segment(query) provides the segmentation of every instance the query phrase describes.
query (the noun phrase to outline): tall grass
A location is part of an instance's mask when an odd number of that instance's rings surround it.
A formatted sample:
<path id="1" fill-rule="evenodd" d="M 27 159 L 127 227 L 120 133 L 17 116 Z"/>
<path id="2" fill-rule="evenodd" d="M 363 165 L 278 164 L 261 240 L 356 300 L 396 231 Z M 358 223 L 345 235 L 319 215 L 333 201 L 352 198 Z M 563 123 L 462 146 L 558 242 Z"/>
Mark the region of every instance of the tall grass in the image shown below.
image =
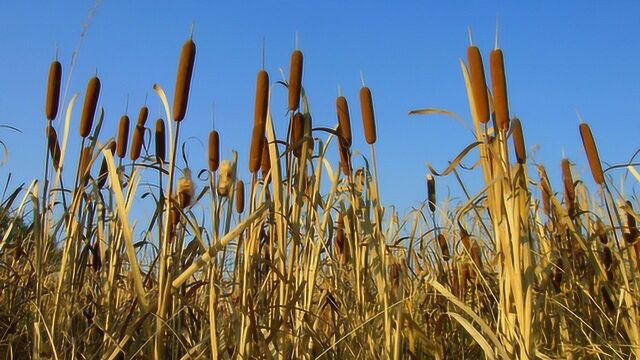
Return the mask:
<path id="1" fill-rule="evenodd" d="M 96 76 L 89 82 L 78 127 L 82 139 L 77 164 L 71 163 L 69 132 L 77 124 L 72 116 L 78 95 L 64 105 L 64 118 L 56 132 L 51 120 L 56 117 L 61 65 L 52 65 L 45 106 L 47 155 L 42 189 L 38 180 L 3 194 L 0 211 L 0 358 L 155 358 L 159 359 L 242 358 L 415 358 L 453 359 L 468 358 L 640 358 L 638 303 L 638 198 L 614 187 L 613 170 L 603 169 L 590 128 L 582 123 L 573 136 L 581 135 L 595 184 L 577 177 L 568 158 L 561 161 L 563 193 L 559 198 L 543 165 L 530 162 L 524 140 L 527 121 L 508 118 L 507 75 L 501 49 L 490 51 L 491 87 L 486 82 L 479 48 L 468 48 L 469 64 L 461 63 L 474 131 L 470 143 L 444 170 L 430 169 L 423 205 L 402 216 L 382 202 L 375 156 L 376 128 L 372 92 L 364 83 L 359 95 L 365 139 L 353 138 L 346 96 L 336 99 L 337 118 L 332 127 L 314 127 L 302 77 L 302 51 L 293 51 L 289 81 L 272 85 L 264 68 L 257 75 L 254 124 L 249 149 L 238 149 L 223 160 L 218 143 L 226 137 L 214 130 L 210 132 L 205 169 L 188 168 L 176 155 L 182 143 L 180 126 L 199 126 L 189 120 L 187 105 L 197 49 L 191 38 L 182 46 L 172 108 L 160 84 L 153 87 L 167 120 L 157 119 L 152 133 L 145 128 L 149 109 L 142 107 L 129 144 L 129 118 L 123 115 L 115 141 L 101 131 L 105 113 L 98 106 L 100 83 Z M 455 204 L 435 190 L 445 176 L 456 180 L 467 200 Z M 271 114 L 281 110 L 291 113 L 290 130 L 278 135 Z M 370 146 L 371 155 L 365 162 L 351 155 L 362 139 Z M 463 184 L 459 172 L 481 172 L 482 184 Z M 252 178 L 240 179 L 238 158 L 247 159 Z M 269 93 L 288 91 L 287 104 L 271 103 Z M 478 158 L 473 170 L 460 165 L 464 157 Z M 135 208 L 149 206 L 153 216 L 141 218 Z M 410 114 L 448 113 L 423 108 Z"/>

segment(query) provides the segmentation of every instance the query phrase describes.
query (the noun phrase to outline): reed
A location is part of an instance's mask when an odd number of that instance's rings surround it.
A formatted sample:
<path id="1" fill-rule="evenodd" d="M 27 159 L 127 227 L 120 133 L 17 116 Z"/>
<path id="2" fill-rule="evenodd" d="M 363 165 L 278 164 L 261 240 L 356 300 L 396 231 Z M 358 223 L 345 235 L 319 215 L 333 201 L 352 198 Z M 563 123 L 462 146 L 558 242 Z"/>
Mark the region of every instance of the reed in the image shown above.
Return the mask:
<path id="1" fill-rule="evenodd" d="M 250 147 L 249 166 L 249 170 L 251 173 L 255 173 L 259 170 L 261 163 L 263 145 L 265 133 L 266 119 L 268 109 L 269 89 L 269 77 L 267 71 L 261 70 L 257 74 L 255 103 L 254 110 L 254 121 Z"/>
<path id="2" fill-rule="evenodd" d="M 134 161 L 138 160 L 140 156 L 144 140 L 144 127 L 138 124 L 134 129 L 131 143 L 130 154 L 130 160 Z"/>
<path id="3" fill-rule="evenodd" d="M 182 121 L 185 117 L 190 88 L 194 65 L 196 52 L 196 46 L 192 39 L 189 39 L 183 44 L 178 65 L 174 94 L 173 111 L 173 119 L 178 122 Z"/>
<path id="4" fill-rule="evenodd" d="M 241 215 L 244 211 L 245 203 L 245 199 L 244 183 L 241 179 L 236 182 L 235 191 L 235 198 L 236 212 Z"/>
<path id="5" fill-rule="evenodd" d="M 56 60 L 51 63 L 49 70 L 47 85 L 47 89 L 45 103 L 45 113 L 47 120 L 51 121 L 55 119 L 57 115 L 59 104 L 60 91 L 61 83 L 62 71 L 62 67 L 60 62 Z"/>
<path id="6" fill-rule="evenodd" d="M 160 118 L 156 120 L 155 127 L 155 151 L 156 161 L 164 163 L 166 155 L 166 143 L 165 126 L 164 119 Z"/>
<path id="7" fill-rule="evenodd" d="M 117 149 L 116 153 L 119 158 L 122 159 L 126 156 L 128 143 L 129 134 L 130 120 L 127 115 L 124 115 L 120 118 L 119 123 L 117 137 Z"/>
<path id="8" fill-rule="evenodd" d="M 292 52 L 290 62 L 290 70 L 288 86 L 288 109 L 292 112 L 296 111 L 299 107 L 300 96 L 301 92 L 302 73 L 303 67 L 303 55 L 301 51 L 296 49 Z"/>
<path id="9" fill-rule="evenodd" d="M 365 86 L 361 87 L 359 94 L 360 98 L 361 112 L 366 143 L 370 144 L 374 144 L 377 138 L 374 112 L 372 96 L 371 92 L 369 88 Z"/>
<path id="10" fill-rule="evenodd" d="M 497 48 L 490 52 L 490 66 L 491 80 L 493 92 L 493 103 L 497 127 L 501 131 L 505 132 L 509 127 L 509 114 L 507 94 L 507 88 L 504 63 L 503 53 L 501 49 Z"/>
<path id="11" fill-rule="evenodd" d="M 101 87 L 100 81 L 98 77 L 94 76 L 89 80 L 86 91 L 85 96 L 80 122 L 79 133 L 82 138 L 86 138 L 89 134 L 92 128 L 96 109 Z"/>
<path id="12" fill-rule="evenodd" d="M 212 130 L 209 134 L 208 143 L 208 165 L 209 171 L 214 172 L 218 170 L 219 164 L 219 155 L 220 151 L 219 146 L 219 134 L 216 130 Z"/>
<path id="13" fill-rule="evenodd" d="M 344 144 L 348 149 L 352 144 L 352 138 L 350 118 L 347 100 L 344 96 L 338 96 L 336 101 L 336 105 L 338 121 L 338 131 L 340 142 Z"/>
<path id="14" fill-rule="evenodd" d="M 511 121 L 511 126 L 513 130 L 513 143 L 515 151 L 516 157 L 518 163 L 524 165 L 526 162 L 526 149 L 521 124 L 519 119 L 515 118 Z"/>
<path id="15" fill-rule="evenodd" d="M 474 103 L 478 119 L 481 123 L 487 123 L 490 117 L 488 96 L 487 92 L 487 88 L 483 63 L 480 51 L 476 46 L 469 46 L 467 49 L 467 55 L 471 80 L 471 85 Z"/>
<path id="16" fill-rule="evenodd" d="M 598 151 L 590 128 L 587 123 L 582 123 L 579 125 L 579 129 L 584 149 L 586 153 L 592 176 L 595 182 L 599 185 L 604 185 L 604 177 L 602 169 Z"/>

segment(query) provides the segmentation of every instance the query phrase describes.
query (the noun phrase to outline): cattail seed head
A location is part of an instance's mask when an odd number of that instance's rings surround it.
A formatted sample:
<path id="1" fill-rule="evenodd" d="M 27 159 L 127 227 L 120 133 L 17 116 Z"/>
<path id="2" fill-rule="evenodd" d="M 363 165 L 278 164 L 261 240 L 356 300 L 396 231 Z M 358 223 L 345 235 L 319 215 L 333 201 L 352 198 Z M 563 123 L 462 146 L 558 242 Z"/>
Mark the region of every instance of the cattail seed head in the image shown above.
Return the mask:
<path id="1" fill-rule="evenodd" d="M 570 166 L 570 163 L 568 159 L 565 158 L 561 160 L 561 166 L 563 183 L 564 193 L 564 198 L 567 209 L 569 216 L 573 217 L 575 213 L 575 188 Z"/>
<path id="2" fill-rule="evenodd" d="M 60 147 L 58 142 L 57 133 L 53 127 L 49 125 L 46 129 L 46 133 L 48 144 L 49 152 L 52 159 L 53 164 L 56 169 L 59 169 L 60 163 L 61 152 Z"/>
<path id="3" fill-rule="evenodd" d="M 471 249 L 470 246 L 470 235 L 462 225 L 459 225 L 460 237 L 463 246 L 465 250 L 465 252 L 469 253 Z"/>
<path id="4" fill-rule="evenodd" d="M 195 59 L 196 49 L 195 43 L 189 38 L 183 45 L 178 66 L 174 95 L 173 112 L 173 119 L 176 121 L 180 121 L 184 119 L 186 112 L 187 105 Z"/>
<path id="5" fill-rule="evenodd" d="M 116 153 L 119 158 L 123 159 L 126 155 L 127 150 L 130 121 L 129 117 L 127 115 L 123 115 L 120 119 L 119 124 L 117 138 L 117 149 Z"/>
<path id="6" fill-rule="evenodd" d="M 443 258 L 444 261 L 448 261 L 450 259 L 450 255 L 449 248 L 447 243 L 446 238 L 443 234 L 438 234 L 437 237 L 437 241 L 442 254 Z"/>
<path id="7" fill-rule="evenodd" d="M 304 135 L 304 118 L 301 113 L 297 113 L 291 117 L 291 123 L 291 146 L 293 146 L 293 153 L 298 159 L 301 155 L 302 147 L 301 141 Z"/>
<path id="8" fill-rule="evenodd" d="M 156 160 L 160 162 L 160 161 L 165 162 L 166 145 L 165 128 L 165 124 L 163 119 L 160 118 L 156 120 L 155 127 L 155 150 Z"/>
<path id="9" fill-rule="evenodd" d="M 347 176 L 350 176 L 352 172 L 351 159 L 350 151 L 348 146 L 347 145 L 340 142 L 339 146 L 340 160 L 340 165 L 344 174 Z"/>
<path id="10" fill-rule="evenodd" d="M 259 170 L 261 163 L 261 152 L 262 152 L 265 133 L 266 119 L 268 108 L 269 84 L 269 77 L 267 71 L 261 70 L 257 74 L 255 103 L 254 110 L 254 122 L 251 141 L 250 150 L 249 169 L 251 173 L 255 173 Z"/>
<path id="11" fill-rule="evenodd" d="M 231 165 L 228 160 L 223 160 L 220 164 L 218 174 L 219 172 L 219 177 L 217 187 L 217 192 L 219 197 L 225 197 L 229 195 L 230 188 L 232 184 L 232 180 L 234 175 L 233 173 L 233 169 Z"/>
<path id="12" fill-rule="evenodd" d="M 499 130 L 506 131 L 509 126 L 509 113 L 508 106 L 507 89 L 504 64 L 503 54 L 501 49 L 496 48 L 490 52 L 490 68 L 493 93 L 494 108 L 497 126 Z"/>
<path id="13" fill-rule="evenodd" d="M 244 209 L 245 202 L 244 195 L 244 183 L 241 179 L 236 182 L 235 193 L 236 212 L 239 214 L 243 213 Z"/>
<path id="14" fill-rule="evenodd" d="M 52 121 L 56 116 L 58 111 L 61 82 L 62 70 L 61 63 L 57 61 L 53 61 L 50 66 L 49 70 L 47 86 L 47 90 L 45 102 L 45 113 L 47 120 Z"/>
<path id="15" fill-rule="evenodd" d="M 148 116 L 148 112 L 149 113 L 148 107 L 144 106 L 142 106 L 139 111 L 138 117 L 137 120 L 137 125 L 145 126 Z"/>
<path id="16" fill-rule="evenodd" d="M 585 123 L 580 123 L 579 128 L 580 132 L 584 149 L 586 153 L 593 178 L 596 183 L 600 185 L 604 185 L 604 177 L 602 169 L 598 151 L 589 126 Z"/>
<path id="17" fill-rule="evenodd" d="M 625 215 L 624 217 L 625 221 L 623 235 L 624 238 L 627 243 L 633 243 L 637 240 L 639 233 L 637 226 L 636 220 L 633 214 L 633 207 L 631 201 L 626 201 L 623 205 L 623 211 Z"/>
<path id="18" fill-rule="evenodd" d="M 349 248 L 346 237 L 345 232 L 345 227 L 343 218 L 343 214 L 338 214 L 336 221 L 336 231 L 334 243 L 335 247 L 334 248 L 342 263 L 344 263 L 348 261 L 350 255 Z"/>
<path id="19" fill-rule="evenodd" d="M 217 171 L 219 164 L 219 135 L 216 130 L 212 130 L 209 134 L 208 147 L 208 164 L 209 170 L 213 172 Z"/>
<path id="20" fill-rule="evenodd" d="M 261 163 L 261 167 L 263 179 L 265 179 L 271 168 L 271 162 L 269 149 L 269 145 L 267 140 L 266 137 L 263 140 L 263 146 Z"/>
<path id="21" fill-rule="evenodd" d="M 141 125 L 136 125 L 134 130 L 132 139 L 131 144 L 130 155 L 130 160 L 135 161 L 139 158 L 144 140 L 144 127 Z"/>
<path id="22" fill-rule="evenodd" d="M 290 68 L 289 82 L 288 87 L 288 108 L 290 111 L 294 111 L 298 110 L 301 91 L 301 86 L 303 63 L 303 53 L 299 50 L 294 50 L 291 55 Z"/>
<path id="23" fill-rule="evenodd" d="M 371 92 L 369 88 L 364 85 L 360 90 L 360 98 L 361 112 L 366 142 L 369 144 L 374 144 L 377 138 L 376 135 L 376 127 L 375 120 L 372 97 Z"/>
<path id="24" fill-rule="evenodd" d="M 87 183 L 89 176 L 89 166 L 92 158 L 91 147 L 87 145 L 82 151 L 80 156 L 79 169 L 80 183 L 84 185 Z"/>
<path id="25" fill-rule="evenodd" d="M 351 128 L 350 123 L 350 118 L 347 100 L 344 96 L 339 96 L 336 101 L 337 115 L 339 123 L 338 129 L 338 133 L 341 143 L 344 143 L 347 148 L 351 146 L 352 142 Z"/>
<path id="26" fill-rule="evenodd" d="M 482 58 L 479 49 L 475 46 L 469 46 L 467 49 L 467 54 L 470 73 L 472 92 L 475 106 L 479 121 L 486 124 L 489 120 L 489 109 L 487 89 L 485 75 Z"/>
<path id="27" fill-rule="evenodd" d="M 517 162 L 520 164 L 526 164 L 526 151 L 524 139 L 521 124 L 519 119 L 515 118 L 512 122 L 513 134 L 513 142 L 516 155 Z"/>
<path id="28" fill-rule="evenodd" d="M 471 244 L 470 255 L 470 256 L 472 260 L 475 264 L 478 269 L 482 269 L 482 254 L 481 249 L 477 241 L 473 240 Z"/>
<path id="29" fill-rule="evenodd" d="M 182 177 L 178 180 L 176 193 L 177 195 L 177 200 L 180 208 L 184 209 L 190 205 L 191 205 L 194 195 L 194 185 L 191 176 L 191 171 L 188 168 L 184 169 Z"/>
<path id="30" fill-rule="evenodd" d="M 429 208 L 432 213 L 435 212 L 436 208 L 436 193 L 435 180 L 432 174 L 428 174 L 427 177 L 427 186 L 428 202 Z"/>
<path id="31" fill-rule="evenodd" d="M 543 210 L 547 217 L 551 217 L 552 213 L 552 205 L 551 198 L 553 194 L 551 187 L 548 180 L 547 174 L 545 169 L 542 165 L 538 165 L 537 169 L 540 179 L 539 183 L 541 194 L 542 201 L 543 205 Z"/>
<path id="32" fill-rule="evenodd" d="M 97 182 L 99 188 L 103 188 L 105 184 L 108 177 L 108 167 L 106 158 L 103 157 Z M 112 154 L 113 155 L 116 150 L 116 142 L 114 141 L 110 141 L 106 146 L 106 147 Z"/>
<path id="33" fill-rule="evenodd" d="M 89 81 L 87 87 L 84 101 L 79 130 L 80 136 L 84 138 L 88 136 L 91 130 L 94 118 L 98 100 L 101 86 L 100 80 L 94 76 Z"/>

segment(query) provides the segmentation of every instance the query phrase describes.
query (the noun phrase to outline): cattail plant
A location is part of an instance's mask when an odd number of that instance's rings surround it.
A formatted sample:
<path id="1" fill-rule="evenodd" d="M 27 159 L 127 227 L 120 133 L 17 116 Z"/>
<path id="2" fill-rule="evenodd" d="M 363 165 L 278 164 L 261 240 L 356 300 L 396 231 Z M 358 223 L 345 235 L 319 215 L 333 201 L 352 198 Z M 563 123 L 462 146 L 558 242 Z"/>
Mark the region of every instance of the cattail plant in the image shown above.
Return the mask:
<path id="1" fill-rule="evenodd" d="M 269 145 L 267 140 L 266 137 L 263 140 L 263 146 L 261 164 L 261 168 L 263 179 L 267 179 L 266 178 L 271 168 L 271 162 L 270 158 Z"/>
<path id="2" fill-rule="evenodd" d="M 360 97 L 360 102 L 363 125 L 365 135 L 365 139 L 368 144 L 374 144 L 377 138 L 373 104 L 371 91 L 367 86 L 362 86 L 359 93 Z"/>
<path id="3" fill-rule="evenodd" d="M 209 134 L 208 145 L 208 165 L 209 171 L 216 172 L 219 166 L 219 135 L 216 130 L 212 130 Z"/>
<path id="4" fill-rule="evenodd" d="M 598 151 L 594 140 L 592 134 L 590 127 L 585 123 L 581 123 L 579 126 L 579 130 L 581 135 L 583 146 L 585 150 L 589 164 L 592 176 L 595 182 L 599 185 L 604 185 L 604 177 L 602 169 Z"/>
<path id="5" fill-rule="evenodd" d="M 82 113 L 80 121 L 80 126 L 79 130 L 81 138 L 86 138 L 89 134 L 92 127 L 98 100 L 101 86 L 100 80 L 95 76 L 90 79 L 87 86 Z"/>
<path id="6" fill-rule="evenodd" d="M 259 170 L 261 163 L 261 154 L 263 147 L 264 138 L 266 123 L 266 119 L 268 108 L 269 86 L 269 78 L 268 73 L 264 70 L 260 70 L 257 75 L 255 104 L 254 109 L 254 121 L 250 149 L 249 170 L 251 173 L 255 173 Z"/>
<path id="7" fill-rule="evenodd" d="M 521 124 L 519 119 L 514 118 L 512 122 L 513 134 L 513 142 L 516 155 L 517 162 L 523 166 L 526 162 L 526 151 L 524 139 Z"/>
<path id="8" fill-rule="evenodd" d="M 236 182 L 235 191 L 235 200 L 236 210 L 238 214 L 239 214 L 243 213 L 245 204 L 244 193 L 244 183 L 241 179 Z"/>
<path id="9" fill-rule="evenodd" d="M 91 161 L 92 155 L 92 150 L 91 146 L 87 146 L 82 149 L 78 168 L 79 170 L 78 174 L 79 174 L 80 183 L 84 186 L 87 182 L 89 177 L 89 166 Z"/>
<path id="10" fill-rule="evenodd" d="M 174 95 L 173 112 L 173 119 L 178 122 L 183 120 L 185 116 L 189 94 L 191 81 L 194 65 L 196 50 L 196 46 L 192 39 L 188 39 L 183 45 L 178 66 Z"/>
<path id="11" fill-rule="evenodd" d="M 350 118 L 347 100 L 344 96 L 338 96 L 336 103 L 337 115 L 339 124 L 338 127 L 338 133 L 340 142 L 344 144 L 348 149 L 351 146 L 352 142 L 351 127 L 350 122 Z"/>
<path id="12" fill-rule="evenodd" d="M 343 142 L 340 142 L 339 145 L 340 165 L 343 172 L 346 176 L 350 176 L 352 172 L 351 157 L 350 150 L 348 146 Z"/>
<path id="13" fill-rule="evenodd" d="M 46 129 L 46 134 L 48 141 L 49 152 L 52 159 L 53 163 L 55 169 L 59 170 L 60 164 L 61 150 L 59 144 L 56 129 L 49 125 Z"/>
<path id="14" fill-rule="evenodd" d="M 301 91 L 302 71 L 303 67 L 303 55 L 301 51 L 296 49 L 292 52 L 291 56 L 290 65 L 290 71 L 288 87 L 288 108 L 291 112 L 298 110 L 299 106 L 300 97 Z"/>
<path id="15" fill-rule="evenodd" d="M 472 45 L 467 48 L 467 55 L 469 66 L 471 87 L 474 100 L 474 103 L 478 119 L 482 123 L 487 123 L 489 120 L 489 106 L 485 73 L 481 54 L 478 48 Z"/>
<path id="16" fill-rule="evenodd" d="M 637 240 L 639 233 L 636 222 L 636 219 L 633 213 L 633 207 L 631 201 L 626 201 L 623 205 L 622 210 L 625 215 L 624 217 L 625 221 L 623 235 L 624 238 L 627 243 L 633 243 Z"/>
<path id="17" fill-rule="evenodd" d="M 509 116 L 507 92 L 503 54 L 501 49 L 496 48 L 490 52 L 490 69 L 493 94 L 493 102 L 497 126 L 500 131 L 506 131 L 509 126 Z"/>
<path id="18" fill-rule="evenodd" d="M 447 243 L 446 238 L 442 233 L 438 234 L 436 238 L 444 261 L 448 261 L 450 259 L 450 255 L 449 248 Z"/>
<path id="19" fill-rule="evenodd" d="M 165 162 L 166 150 L 165 124 L 163 119 L 160 118 L 156 120 L 155 127 L 155 154 L 157 162 Z"/>
<path id="20" fill-rule="evenodd" d="M 116 153 L 119 158 L 123 159 L 126 155 L 127 150 L 130 121 L 129 117 L 127 115 L 123 115 L 120 119 L 118 128 L 117 139 L 117 149 Z"/>
<path id="21" fill-rule="evenodd" d="M 178 206 L 182 209 L 184 209 L 191 205 L 193 200 L 194 194 L 194 185 L 191 177 L 191 173 L 188 168 L 184 169 L 182 177 L 178 180 L 176 194 Z"/>
<path id="22" fill-rule="evenodd" d="M 60 62 L 56 60 L 51 63 L 49 70 L 47 86 L 47 90 L 45 102 L 45 113 L 47 120 L 52 121 L 56 116 L 58 111 L 59 103 L 60 92 L 62 71 L 62 67 Z"/>
<path id="23" fill-rule="evenodd" d="M 144 127 L 138 124 L 134 129 L 131 144 L 130 155 L 130 159 L 135 162 L 140 156 L 142 147 L 144 140 Z"/>
<path id="24" fill-rule="evenodd" d="M 430 172 L 427 176 L 427 186 L 428 204 L 429 208 L 432 213 L 434 213 L 436 209 L 436 195 L 435 180 L 432 174 Z"/>
<path id="25" fill-rule="evenodd" d="M 304 135 L 304 118 L 301 113 L 297 113 L 291 117 L 291 129 L 292 127 L 291 136 L 291 145 L 293 148 L 293 154 L 298 158 L 301 156 L 302 146 L 301 142 Z"/>
<path id="26" fill-rule="evenodd" d="M 147 106 L 142 106 L 139 111 L 138 117 L 137 120 L 137 125 L 145 126 L 148 116 L 149 111 Z"/>
<path id="27" fill-rule="evenodd" d="M 575 213 L 575 189 L 573 177 L 571 172 L 570 163 L 568 159 L 564 158 L 561 160 L 562 182 L 563 180 L 564 195 L 565 205 L 567 209 L 569 216 L 573 217 Z"/>

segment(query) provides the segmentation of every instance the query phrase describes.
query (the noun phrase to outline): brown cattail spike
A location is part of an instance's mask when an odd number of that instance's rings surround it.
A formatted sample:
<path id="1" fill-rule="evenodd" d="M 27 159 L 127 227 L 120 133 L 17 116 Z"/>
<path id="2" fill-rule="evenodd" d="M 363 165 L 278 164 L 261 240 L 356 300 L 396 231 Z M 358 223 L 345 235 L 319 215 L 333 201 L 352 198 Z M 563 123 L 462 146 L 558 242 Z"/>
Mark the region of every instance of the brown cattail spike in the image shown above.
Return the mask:
<path id="1" fill-rule="evenodd" d="M 165 160 L 166 147 L 165 128 L 165 124 L 163 119 L 160 118 L 156 120 L 155 127 L 155 148 L 156 160 L 164 162 Z"/>
<path id="2" fill-rule="evenodd" d="M 444 261 L 448 261 L 450 259 L 450 255 L 449 248 L 447 243 L 446 238 L 443 234 L 438 234 L 437 237 L 437 241 L 441 251 L 443 258 Z"/>
<path id="3" fill-rule="evenodd" d="M 579 126 L 579 130 L 581 135 L 583 146 L 585 150 L 588 160 L 592 175 L 595 182 L 600 185 L 604 185 L 604 177 L 602 169 L 598 151 L 589 126 L 585 123 L 581 123 Z"/>
<path id="4" fill-rule="evenodd" d="M 497 126 L 499 130 L 506 131 L 509 126 L 509 113 L 508 106 L 507 89 L 503 55 L 502 50 L 497 48 L 491 51 L 490 58 L 490 68 L 493 93 L 494 108 Z"/>
<path id="5" fill-rule="evenodd" d="M 50 66 L 49 71 L 45 104 L 45 114 L 47 119 L 51 121 L 56 117 L 58 111 L 61 81 L 62 71 L 61 63 L 57 61 L 53 61 Z"/>
<path id="6" fill-rule="evenodd" d="M 94 76 L 88 83 L 86 91 L 82 113 L 80 123 L 80 129 L 79 127 L 80 136 L 84 138 L 88 136 L 91 130 L 99 96 L 101 85 L 100 80 Z"/>
<path id="7" fill-rule="evenodd" d="M 364 85 L 359 91 L 362 119 L 366 142 L 369 144 L 374 144 L 377 138 L 376 135 L 376 128 L 373 105 L 372 97 L 371 92 L 369 88 Z"/>
<path id="8" fill-rule="evenodd" d="M 61 153 L 60 147 L 58 141 L 56 130 L 51 126 L 47 126 L 46 130 L 46 134 L 48 143 L 49 152 L 53 162 L 54 167 L 59 170 Z"/>
<path id="9" fill-rule="evenodd" d="M 144 106 L 143 105 L 140 109 L 137 120 L 137 124 L 143 126 L 145 125 L 148 117 L 148 113 L 149 113 L 148 107 Z"/>
<path id="10" fill-rule="evenodd" d="M 91 146 L 86 146 L 82 151 L 80 157 L 79 172 L 80 180 L 81 184 L 85 185 L 89 177 L 89 172 L 88 172 L 92 156 L 91 150 Z"/>
<path id="11" fill-rule="evenodd" d="M 482 58 L 479 49 L 475 46 L 470 46 L 467 50 L 467 54 L 470 72 L 472 92 L 476 111 L 479 121 L 486 124 L 489 120 L 489 111 L 488 98 L 485 75 Z"/>
<path id="12" fill-rule="evenodd" d="M 630 201 L 626 201 L 623 208 L 625 215 L 625 220 L 623 236 L 627 243 L 634 243 L 639 236 L 639 232 L 634 214 L 632 203 Z"/>
<path id="13" fill-rule="evenodd" d="M 292 136 L 291 137 L 291 146 L 293 147 L 293 151 L 294 155 L 298 158 L 300 157 L 302 149 L 302 144 L 301 142 L 304 135 L 304 123 L 305 121 L 303 115 L 300 113 L 296 113 L 291 119 Z"/>
<path id="14" fill-rule="evenodd" d="M 435 182 L 434 178 L 432 174 L 428 174 L 427 177 L 427 184 L 428 204 L 429 208 L 432 213 L 435 212 L 436 208 L 436 193 Z"/>
<path id="15" fill-rule="evenodd" d="M 238 214 L 241 214 L 244 210 L 245 199 L 244 198 L 244 184 L 242 180 L 239 180 L 236 182 L 235 195 L 236 210 Z"/>
<path id="16" fill-rule="evenodd" d="M 513 134 L 513 139 L 514 147 L 516 155 L 517 162 L 520 164 L 526 164 L 526 151 L 524 139 L 521 124 L 519 119 L 515 118 L 512 122 Z"/>
<path id="17" fill-rule="evenodd" d="M 176 121 L 180 121 L 184 119 L 186 112 L 191 80 L 193 71 L 196 51 L 195 43 L 189 38 L 183 45 L 178 66 L 174 96 L 173 111 L 173 119 Z"/>
<path id="18" fill-rule="evenodd" d="M 344 174 L 347 176 L 350 176 L 352 172 L 351 159 L 350 151 L 348 146 L 347 146 L 341 142 L 340 142 L 339 146 L 340 160 L 340 165 Z"/>
<path id="19" fill-rule="evenodd" d="M 123 115 L 120 119 L 119 124 L 117 138 L 117 149 L 116 153 L 119 158 L 123 159 L 126 155 L 127 150 L 130 121 L 129 117 L 127 115 Z"/>
<path id="20" fill-rule="evenodd" d="M 263 140 L 263 146 L 261 163 L 261 167 L 263 178 L 264 179 L 266 178 L 271 168 L 271 163 L 268 140 L 265 137 Z"/>
<path id="21" fill-rule="evenodd" d="M 130 159 L 135 162 L 140 156 L 143 143 L 144 139 L 144 127 L 140 125 L 136 125 L 133 134 L 131 145 L 130 154 Z"/>
<path id="22" fill-rule="evenodd" d="M 255 173 L 259 170 L 261 162 L 261 154 L 263 147 L 268 106 L 269 86 L 269 79 L 268 74 L 265 70 L 260 70 L 257 76 L 254 115 L 254 123 L 250 148 L 249 169 L 251 173 Z"/>
<path id="23" fill-rule="evenodd" d="M 208 145 L 208 164 L 209 170 L 213 172 L 217 171 L 219 164 L 219 135 L 216 130 L 212 130 L 209 134 Z"/>
<path id="24" fill-rule="evenodd" d="M 570 166 L 570 163 L 568 159 L 564 158 L 561 162 L 562 177 L 563 181 L 564 193 L 565 206 L 567 207 L 567 211 L 570 216 L 573 217 L 575 210 L 575 188 Z"/>
<path id="25" fill-rule="evenodd" d="M 344 143 L 347 148 L 351 146 L 352 142 L 351 128 L 350 123 L 350 118 L 347 100 L 344 96 L 339 96 L 336 101 L 337 115 L 339 123 L 338 132 L 341 143 Z"/>
<path id="26" fill-rule="evenodd" d="M 288 89 L 288 108 L 290 111 L 294 111 L 298 110 L 301 91 L 302 72 L 303 66 L 303 55 L 300 50 L 296 50 L 291 53 L 290 70 Z"/>

